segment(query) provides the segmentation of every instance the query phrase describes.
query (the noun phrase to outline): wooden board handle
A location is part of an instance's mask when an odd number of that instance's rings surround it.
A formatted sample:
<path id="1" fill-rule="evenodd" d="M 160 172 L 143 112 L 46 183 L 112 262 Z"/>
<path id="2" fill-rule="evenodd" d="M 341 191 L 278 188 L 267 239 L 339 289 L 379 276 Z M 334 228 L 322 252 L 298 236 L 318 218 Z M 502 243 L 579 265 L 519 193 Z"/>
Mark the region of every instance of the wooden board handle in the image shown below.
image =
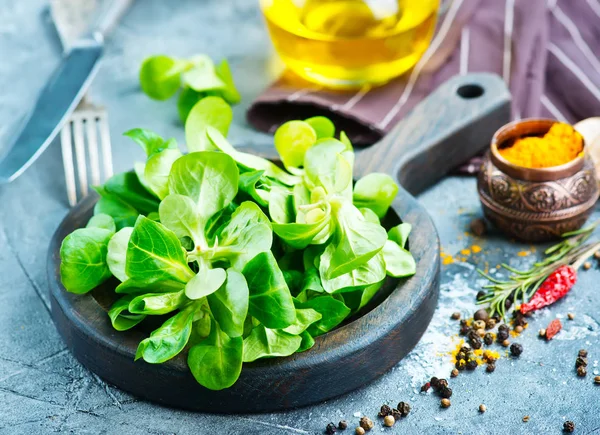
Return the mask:
<path id="1" fill-rule="evenodd" d="M 355 164 L 355 178 L 371 172 L 384 172 L 392 176 L 407 190 L 414 195 L 429 187 L 455 167 L 476 155 L 488 146 L 495 131 L 510 120 L 510 94 L 503 80 L 498 75 L 487 73 L 474 73 L 453 77 L 439 87 L 420 103 L 381 140 L 370 147 L 357 153 Z"/>

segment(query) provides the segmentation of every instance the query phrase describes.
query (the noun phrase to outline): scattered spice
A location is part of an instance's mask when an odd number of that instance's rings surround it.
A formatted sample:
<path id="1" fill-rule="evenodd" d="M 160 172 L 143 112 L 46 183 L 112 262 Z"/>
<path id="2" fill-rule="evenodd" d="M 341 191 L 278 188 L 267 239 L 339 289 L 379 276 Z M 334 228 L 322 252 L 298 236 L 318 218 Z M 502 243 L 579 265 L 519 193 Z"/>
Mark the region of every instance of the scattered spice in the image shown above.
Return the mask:
<path id="1" fill-rule="evenodd" d="M 496 321 L 494 318 L 491 318 L 486 321 L 486 326 L 485 324 L 486 329 L 493 329 L 496 325 L 497 322 Z"/>
<path id="2" fill-rule="evenodd" d="M 592 267 L 592 263 L 588 261 L 583 264 L 583 268 L 584 270 L 588 270 Z"/>
<path id="3" fill-rule="evenodd" d="M 481 413 L 485 413 L 487 409 L 487 408 L 484 404 L 480 404 L 482 405 L 479 405 L 479 412 Z"/>
<path id="4" fill-rule="evenodd" d="M 481 218 L 477 218 L 477 219 L 472 220 L 470 224 L 470 230 L 475 236 L 479 237 L 483 236 L 486 232 L 487 231 L 487 227 L 486 222 L 482 219 Z"/>
<path id="5" fill-rule="evenodd" d="M 526 423 L 527 422 L 530 420 L 530 416 L 527 415 L 523 417 L 522 421 Z"/>
<path id="6" fill-rule="evenodd" d="M 494 372 L 496 368 L 495 363 L 489 363 L 486 368 L 486 372 L 490 373 Z"/>
<path id="7" fill-rule="evenodd" d="M 411 409 L 409 403 L 402 401 L 398 403 L 397 408 L 397 409 L 400 413 L 402 417 L 405 417 L 410 413 Z"/>
<path id="8" fill-rule="evenodd" d="M 573 313 L 568 313 L 567 316 L 569 320 L 574 320 L 575 316 Z"/>
<path id="9" fill-rule="evenodd" d="M 476 330 L 477 335 L 481 338 L 485 338 L 484 337 L 486 334 L 485 329 L 481 328 Z"/>
<path id="10" fill-rule="evenodd" d="M 484 322 L 489 319 L 489 314 L 487 310 L 485 309 L 478 309 L 474 314 L 474 320 L 479 321 L 484 321 Z"/>
<path id="11" fill-rule="evenodd" d="M 476 369 L 478 366 L 476 359 L 468 359 L 466 362 L 465 367 L 466 369 L 471 371 Z"/>
<path id="12" fill-rule="evenodd" d="M 401 419 L 402 417 L 402 415 L 398 409 L 393 409 L 391 414 L 394 418 L 397 421 Z"/>
<path id="13" fill-rule="evenodd" d="M 436 391 L 439 386 L 439 379 L 435 376 L 431 378 L 429 384 L 430 382 L 431 387 L 435 389 Z"/>
<path id="14" fill-rule="evenodd" d="M 379 413 L 378 414 L 379 417 L 384 417 L 392 414 L 392 408 L 389 406 L 385 404 L 383 405 L 382 405 Z"/>
<path id="15" fill-rule="evenodd" d="M 510 345 L 510 341 L 507 339 L 503 341 L 502 344 L 503 347 L 508 347 Z"/>
<path id="16" fill-rule="evenodd" d="M 338 423 L 338 428 L 341 430 L 346 430 L 348 426 L 348 425 L 347 421 L 343 420 Z"/>
<path id="17" fill-rule="evenodd" d="M 540 336 L 538 337 L 545 338 L 546 336 L 546 329 L 540 329 L 538 335 Z"/>
<path id="18" fill-rule="evenodd" d="M 423 386 L 422 386 L 420 391 L 423 392 L 427 392 L 430 388 L 431 387 L 430 382 L 425 383 Z"/>
<path id="19" fill-rule="evenodd" d="M 334 423 L 332 422 L 331 422 L 326 426 L 325 433 L 328 435 L 332 435 L 336 433 L 337 431 L 337 429 Z"/>
<path id="20" fill-rule="evenodd" d="M 565 123 L 555 122 L 543 136 L 530 136 L 519 138 L 510 146 L 502 148 L 498 150 L 501 156 L 510 162 L 518 166 L 529 168 L 545 168 L 557 166 L 568 163 L 580 155 L 583 151 L 583 138 L 581 134 L 574 129 L 571 125 Z"/>
<path id="21" fill-rule="evenodd" d="M 563 265 L 550 274 L 545 280 L 533 296 L 528 302 L 521 305 L 521 311 L 523 314 L 530 311 L 534 311 L 551 304 L 558 300 L 567 294 L 576 282 L 577 278 L 576 270 L 573 266 L 567 265 Z"/>
<path id="22" fill-rule="evenodd" d="M 521 344 L 515 343 L 510 346 L 510 351 L 513 356 L 518 357 L 522 354 L 523 350 L 523 346 Z"/>
<path id="23" fill-rule="evenodd" d="M 555 319 L 550 322 L 550 323 L 546 329 L 546 332 L 545 336 L 548 341 L 552 339 L 562 328 L 562 324 L 559 319 Z"/>
<path id="24" fill-rule="evenodd" d="M 459 370 L 456 368 L 454 368 L 453 370 L 452 368 L 451 375 L 449 376 L 453 377 L 453 378 L 458 376 L 459 374 Z"/>
<path id="25" fill-rule="evenodd" d="M 484 320 L 475 320 L 472 325 L 473 329 L 477 330 L 482 329 L 484 329 L 486 325 Z"/>
<path id="26" fill-rule="evenodd" d="M 452 319 L 455 320 L 459 320 L 461 316 L 461 313 L 459 312 L 454 312 L 451 316 Z"/>
<path id="27" fill-rule="evenodd" d="M 455 368 L 459 370 L 460 371 L 464 370 L 466 367 L 466 360 L 464 359 L 459 359 L 461 360 L 457 360 L 455 364 Z"/>
<path id="28" fill-rule="evenodd" d="M 355 429 L 355 434 L 358 435 L 365 435 L 365 429 L 361 428 L 363 427 L 360 427 L 360 426 Z"/>
<path id="29" fill-rule="evenodd" d="M 363 416 L 360 420 L 360 427 L 366 431 L 370 431 L 374 426 L 374 424 L 372 420 L 368 417 L 367 416 Z"/>
<path id="30" fill-rule="evenodd" d="M 578 353 L 579 358 L 580 357 L 584 357 L 584 358 L 588 356 L 588 351 L 585 349 L 580 349 Z"/>
<path id="31" fill-rule="evenodd" d="M 514 331 L 518 334 L 522 333 L 524 329 L 523 326 L 519 325 L 517 325 L 514 329 Z"/>
<path id="32" fill-rule="evenodd" d="M 596 251 L 594 254 L 594 258 L 599 259 L 600 259 L 600 251 Z"/>
<path id="33" fill-rule="evenodd" d="M 449 399 L 445 398 L 443 398 L 440 403 L 441 407 L 443 408 L 447 408 L 451 406 L 451 403 Z"/>
<path id="34" fill-rule="evenodd" d="M 449 399 L 452 395 L 452 389 L 448 387 L 441 387 L 439 390 L 439 394 L 442 398 Z"/>
<path id="35" fill-rule="evenodd" d="M 491 333 L 486 333 L 483 338 L 484 343 L 489 346 L 490 345 L 492 345 L 494 341 L 494 335 Z"/>
<path id="36" fill-rule="evenodd" d="M 587 374 L 587 370 L 586 366 L 579 366 L 577 369 L 577 375 L 580 377 L 585 377 Z"/>
<path id="37" fill-rule="evenodd" d="M 598 385 L 600 384 L 600 376 L 595 376 L 594 379 L 594 383 Z"/>
<path id="38" fill-rule="evenodd" d="M 384 421 L 383 422 L 386 427 L 391 427 L 395 424 L 395 420 L 393 416 L 392 415 L 388 415 L 384 417 Z"/>
<path id="39" fill-rule="evenodd" d="M 575 428 L 575 426 L 574 422 L 570 421 L 565 421 L 563 425 L 563 429 L 565 432 L 570 433 L 574 432 Z"/>
<path id="40" fill-rule="evenodd" d="M 583 357 L 578 357 L 576 360 L 575 364 L 576 368 L 580 367 L 581 366 L 586 366 L 587 368 L 588 363 L 587 358 Z"/>

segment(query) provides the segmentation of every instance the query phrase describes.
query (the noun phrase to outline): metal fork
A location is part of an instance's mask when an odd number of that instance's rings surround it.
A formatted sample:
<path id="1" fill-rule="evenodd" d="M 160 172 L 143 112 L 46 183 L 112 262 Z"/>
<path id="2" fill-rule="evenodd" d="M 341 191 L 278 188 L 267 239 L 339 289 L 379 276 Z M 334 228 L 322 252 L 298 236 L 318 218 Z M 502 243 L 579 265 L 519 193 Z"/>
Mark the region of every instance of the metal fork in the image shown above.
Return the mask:
<path id="1" fill-rule="evenodd" d="M 92 185 L 98 185 L 112 176 L 113 169 L 110 138 L 107 113 L 103 108 L 92 105 L 84 98 L 61 131 L 61 141 L 63 162 L 68 200 L 71 207 L 77 204 L 77 196 L 76 175 L 79 186 L 79 192 L 82 198 L 88 194 L 88 163 L 89 165 L 89 175 Z M 75 151 L 75 160 L 73 156 L 73 147 Z"/>

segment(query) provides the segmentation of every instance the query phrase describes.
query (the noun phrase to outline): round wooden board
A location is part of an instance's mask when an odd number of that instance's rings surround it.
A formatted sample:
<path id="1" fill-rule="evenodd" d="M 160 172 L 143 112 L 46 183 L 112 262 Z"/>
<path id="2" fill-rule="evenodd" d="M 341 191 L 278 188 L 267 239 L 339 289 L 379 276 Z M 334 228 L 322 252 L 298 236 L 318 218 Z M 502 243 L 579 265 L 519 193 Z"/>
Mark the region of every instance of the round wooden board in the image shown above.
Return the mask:
<path id="1" fill-rule="evenodd" d="M 77 228 L 84 227 L 92 213 L 96 197 L 89 196 L 66 216 L 52 239 L 47 263 L 53 319 L 60 333 L 74 356 L 85 366 L 108 382 L 139 397 L 169 406 L 208 412 L 266 412 L 302 406 L 323 401 L 353 390 L 382 375 L 404 357 L 417 343 L 425 331 L 433 315 L 438 297 L 440 274 L 439 239 L 431 218 L 407 190 L 414 194 L 432 184 L 455 166 L 483 149 L 496 129 L 508 121 L 510 114 L 510 97 L 502 80 L 497 76 L 479 73 L 455 77 L 441 86 L 407 116 L 379 143 L 356 155 L 356 176 L 375 171 L 388 173 L 403 185 L 383 223 L 387 228 L 402 221 L 413 224 L 408 246 L 417 263 L 416 275 L 406 280 L 389 280 L 364 310 L 337 329 L 317 338 L 313 349 L 290 357 L 264 360 L 244 365 L 239 380 L 229 389 L 212 391 L 200 386 L 187 368 L 185 352 L 164 364 L 153 365 L 134 358 L 138 343 L 153 330 L 145 321 L 132 330 L 120 332 L 114 330 L 106 313 L 112 291 L 111 283 L 83 296 L 67 293 L 60 282 L 60 245 L 65 236 Z"/>

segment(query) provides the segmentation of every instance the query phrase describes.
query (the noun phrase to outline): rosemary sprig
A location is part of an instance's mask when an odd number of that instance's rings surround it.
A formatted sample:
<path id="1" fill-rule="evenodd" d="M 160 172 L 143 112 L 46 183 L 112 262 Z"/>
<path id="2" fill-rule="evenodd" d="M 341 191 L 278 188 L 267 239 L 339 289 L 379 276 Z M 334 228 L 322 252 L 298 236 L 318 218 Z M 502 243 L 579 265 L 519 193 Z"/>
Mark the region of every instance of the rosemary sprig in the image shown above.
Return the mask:
<path id="1" fill-rule="evenodd" d="M 512 273 L 507 280 L 499 280 L 478 269 L 479 273 L 492 283 L 482 287 L 486 290 L 486 295 L 479 300 L 477 304 L 488 304 L 490 315 L 498 314 L 504 318 L 506 314 L 506 301 L 510 298 L 514 307 L 519 300 L 523 303 L 529 300 L 549 275 L 562 265 L 571 265 L 577 269 L 585 260 L 600 248 L 600 242 L 585 244 L 592 234 L 596 227 L 600 224 L 600 220 L 580 230 L 562 234 L 563 240 L 545 250 L 546 257 L 541 261 L 535 263 L 530 270 L 521 271 L 513 268 L 506 264 L 500 266 Z"/>

